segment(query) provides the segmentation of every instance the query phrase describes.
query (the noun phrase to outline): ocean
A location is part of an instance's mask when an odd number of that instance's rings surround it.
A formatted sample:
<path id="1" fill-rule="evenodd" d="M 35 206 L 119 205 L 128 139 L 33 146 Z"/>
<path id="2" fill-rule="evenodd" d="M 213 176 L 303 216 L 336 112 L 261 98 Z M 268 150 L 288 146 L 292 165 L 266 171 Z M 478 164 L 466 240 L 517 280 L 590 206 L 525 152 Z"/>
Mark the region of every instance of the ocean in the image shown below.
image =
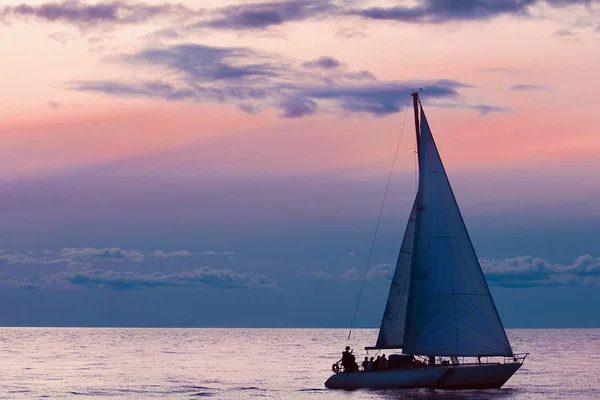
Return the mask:
<path id="1" fill-rule="evenodd" d="M 165 329 L 129 328 L 0 328 L 0 399 L 189 399 L 199 397 L 215 399 L 320 399 L 327 400 L 350 399 L 415 399 L 423 400 L 526 399 L 600 399 L 600 329 L 524 330 L 507 330 L 514 352 L 530 352 L 524 365 L 502 389 L 490 390 L 449 391 L 427 389 L 377 391 L 373 390 L 339 391 L 325 389 L 323 383 L 330 375 L 331 364 L 339 358 L 346 343 L 347 330 L 339 329 Z M 377 334 L 377 329 L 354 330 L 351 343 L 357 356 L 363 355 L 362 347 L 373 344 Z"/>

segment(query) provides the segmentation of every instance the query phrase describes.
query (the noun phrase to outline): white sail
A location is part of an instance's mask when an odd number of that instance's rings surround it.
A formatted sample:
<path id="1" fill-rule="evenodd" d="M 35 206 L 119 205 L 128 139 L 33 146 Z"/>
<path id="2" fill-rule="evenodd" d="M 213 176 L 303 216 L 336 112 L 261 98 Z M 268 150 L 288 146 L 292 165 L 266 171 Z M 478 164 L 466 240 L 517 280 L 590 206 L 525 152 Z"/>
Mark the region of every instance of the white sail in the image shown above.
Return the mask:
<path id="1" fill-rule="evenodd" d="M 416 198 L 409 219 L 399 254 L 394 275 L 392 281 L 388 298 L 375 348 L 401 348 L 404 335 L 410 277 L 410 273 L 414 241 L 416 214 Z"/>
<path id="2" fill-rule="evenodd" d="M 403 343 L 403 352 L 407 354 L 445 356 L 457 356 L 512 355 L 512 351 L 464 223 L 423 111 L 421 108 L 419 155 L 419 185 L 417 200 L 415 242 L 410 277 L 407 317 Z"/>

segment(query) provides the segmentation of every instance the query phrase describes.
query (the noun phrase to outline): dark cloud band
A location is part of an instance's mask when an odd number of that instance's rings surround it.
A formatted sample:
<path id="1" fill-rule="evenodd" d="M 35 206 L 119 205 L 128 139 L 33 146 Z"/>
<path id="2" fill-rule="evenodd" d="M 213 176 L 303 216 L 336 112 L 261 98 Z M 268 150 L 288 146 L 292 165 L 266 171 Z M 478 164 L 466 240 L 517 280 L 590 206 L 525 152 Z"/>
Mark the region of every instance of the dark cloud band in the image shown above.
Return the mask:
<path id="1" fill-rule="evenodd" d="M 244 112 L 255 113 L 268 108 L 278 109 L 284 118 L 296 118 L 315 114 L 319 112 L 331 112 L 341 114 L 363 114 L 382 116 L 398 112 L 406 107 L 409 94 L 418 88 L 423 88 L 426 100 L 460 98 L 459 90 L 470 85 L 452 80 L 394 81 L 379 81 L 370 71 L 352 71 L 341 61 L 326 56 L 313 60 L 301 62 L 247 48 L 225 48 L 194 44 L 182 44 L 166 47 L 145 49 L 139 52 L 112 57 L 111 61 L 137 66 L 141 68 L 159 68 L 169 72 L 170 80 L 138 81 L 91 81 L 77 82 L 71 87 L 77 90 L 102 93 L 114 96 L 143 97 L 172 101 L 205 102 L 234 104 Z M 456 104 L 452 106 L 475 109 L 482 114 L 508 111 L 503 107 L 488 105 L 475 105 Z"/>

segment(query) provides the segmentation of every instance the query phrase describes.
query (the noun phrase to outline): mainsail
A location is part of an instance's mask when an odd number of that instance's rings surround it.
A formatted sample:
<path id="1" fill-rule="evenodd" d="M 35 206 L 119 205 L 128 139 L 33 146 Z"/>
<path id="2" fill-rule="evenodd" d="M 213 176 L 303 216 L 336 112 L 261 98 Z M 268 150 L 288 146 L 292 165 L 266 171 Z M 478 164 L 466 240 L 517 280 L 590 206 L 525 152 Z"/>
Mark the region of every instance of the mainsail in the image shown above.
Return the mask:
<path id="1" fill-rule="evenodd" d="M 446 356 L 509 356 L 513 353 L 495 306 L 445 171 L 424 113 L 421 107 L 418 133 L 419 185 L 416 201 L 407 227 L 380 330 L 376 348 L 402 347 L 404 354 Z"/>

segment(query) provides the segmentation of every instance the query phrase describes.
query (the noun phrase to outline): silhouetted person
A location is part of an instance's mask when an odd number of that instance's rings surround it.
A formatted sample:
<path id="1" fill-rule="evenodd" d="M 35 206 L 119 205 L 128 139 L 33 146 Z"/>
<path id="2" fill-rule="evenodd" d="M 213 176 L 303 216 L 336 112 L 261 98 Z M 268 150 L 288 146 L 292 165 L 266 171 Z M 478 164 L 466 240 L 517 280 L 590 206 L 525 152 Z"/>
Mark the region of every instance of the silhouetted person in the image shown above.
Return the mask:
<path id="1" fill-rule="evenodd" d="M 379 370 L 380 368 L 380 356 L 377 356 L 374 362 L 374 370 Z"/>
<path id="2" fill-rule="evenodd" d="M 365 357 L 363 363 L 362 361 L 362 366 L 364 371 L 367 371 L 369 362 L 368 359 L 368 357 Z"/>
<path id="3" fill-rule="evenodd" d="M 379 360 L 379 369 L 383 370 L 388 368 L 388 362 L 384 353 L 381 358 Z"/>
<path id="4" fill-rule="evenodd" d="M 375 358 L 371 357 L 368 363 L 367 369 L 370 371 L 374 370 L 374 359 Z"/>
<path id="5" fill-rule="evenodd" d="M 345 350 L 342 354 L 342 358 L 341 361 L 345 372 L 353 372 L 358 370 L 358 366 L 356 363 L 355 357 L 352 353 L 350 346 L 346 346 Z"/>
<path id="6" fill-rule="evenodd" d="M 345 350 L 342 353 L 342 355 L 341 362 L 344 369 L 344 371 L 348 371 L 352 354 L 351 353 L 350 346 L 346 346 Z"/>

